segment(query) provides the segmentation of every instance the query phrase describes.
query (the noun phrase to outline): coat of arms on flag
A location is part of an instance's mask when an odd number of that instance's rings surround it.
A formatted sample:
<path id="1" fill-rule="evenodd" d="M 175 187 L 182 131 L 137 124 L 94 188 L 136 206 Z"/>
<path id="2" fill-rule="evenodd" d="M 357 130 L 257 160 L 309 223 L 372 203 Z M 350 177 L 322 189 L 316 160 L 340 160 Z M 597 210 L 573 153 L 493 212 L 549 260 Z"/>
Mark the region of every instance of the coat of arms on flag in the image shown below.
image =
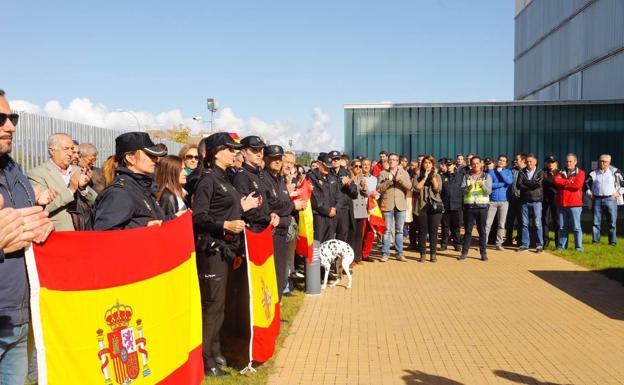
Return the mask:
<path id="1" fill-rule="evenodd" d="M 146 340 L 143 334 L 142 319 L 136 319 L 136 330 L 131 324 L 133 313 L 131 306 L 120 304 L 118 300 L 116 305 L 107 310 L 104 318 L 111 331 L 107 333 L 106 340 L 109 344 L 105 344 L 104 330 L 100 329 L 96 332 L 100 350 L 98 355 L 101 361 L 101 369 L 107 385 L 111 383 L 111 372 L 113 373 L 116 383 L 122 385 L 131 383 L 138 377 L 142 369 L 142 377 L 146 377 L 151 373 L 147 360 L 148 354 L 145 348 Z"/>

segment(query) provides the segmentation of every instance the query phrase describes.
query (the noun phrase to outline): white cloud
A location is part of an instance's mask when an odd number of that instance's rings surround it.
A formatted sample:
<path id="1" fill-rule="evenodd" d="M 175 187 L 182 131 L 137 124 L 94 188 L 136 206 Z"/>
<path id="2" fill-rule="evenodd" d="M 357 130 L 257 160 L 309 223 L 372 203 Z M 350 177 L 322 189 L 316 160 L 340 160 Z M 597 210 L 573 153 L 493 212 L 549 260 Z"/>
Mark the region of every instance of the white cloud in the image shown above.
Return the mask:
<path id="1" fill-rule="evenodd" d="M 14 100 L 9 103 L 13 110 L 39 114 L 61 119 L 114 129 L 137 129 L 137 119 L 143 129 L 154 129 L 165 130 L 179 124 L 184 124 L 196 132 L 209 127 L 209 121 L 200 122 L 184 116 L 179 109 L 175 109 L 156 114 L 140 111 L 123 112 L 109 109 L 103 104 L 93 102 L 87 98 L 74 98 L 66 108 L 58 101 L 53 100 L 46 103 L 43 108 L 24 100 Z M 324 113 L 318 107 L 312 110 L 312 126 L 304 131 L 288 127 L 279 121 L 267 122 L 252 116 L 246 119 L 236 116 L 232 108 L 224 107 L 214 115 L 214 129 L 220 131 L 237 132 L 241 138 L 248 135 L 257 135 L 271 143 L 287 146 L 291 139 L 295 149 L 315 152 L 326 151 L 337 149 L 337 140 L 330 131 L 331 120 L 328 114 Z"/>

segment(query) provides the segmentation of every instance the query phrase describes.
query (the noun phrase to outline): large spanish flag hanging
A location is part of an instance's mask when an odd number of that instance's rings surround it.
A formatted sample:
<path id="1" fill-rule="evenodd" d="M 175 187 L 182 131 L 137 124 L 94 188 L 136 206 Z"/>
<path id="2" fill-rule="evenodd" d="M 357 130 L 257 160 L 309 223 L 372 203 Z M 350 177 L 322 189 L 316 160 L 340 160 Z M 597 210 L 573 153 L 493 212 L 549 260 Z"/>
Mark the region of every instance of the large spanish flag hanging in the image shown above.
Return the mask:
<path id="1" fill-rule="evenodd" d="M 275 268 L 272 233 L 273 226 L 268 226 L 264 231 L 257 233 L 245 229 L 246 247 L 246 255 L 248 266 L 248 274 L 249 284 L 251 337 L 249 355 L 250 364 L 248 368 L 253 369 L 252 365 L 253 361 L 260 363 L 267 362 L 273 355 L 280 328 L 280 309 Z"/>
<path id="2" fill-rule="evenodd" d="M 39 385 L 100 384 L 104 385 L 123 384 L 200 384 L 203 378 L 201 320 L 201 306 L 196 267 L 191 215 L 188 214 L 159 226 L 131 230 L 96 232 L 60 232 L 52 234 L 43 246 L 35 246 L 26 254 L 31 290 L 31 309 L 38 359 Z"/>

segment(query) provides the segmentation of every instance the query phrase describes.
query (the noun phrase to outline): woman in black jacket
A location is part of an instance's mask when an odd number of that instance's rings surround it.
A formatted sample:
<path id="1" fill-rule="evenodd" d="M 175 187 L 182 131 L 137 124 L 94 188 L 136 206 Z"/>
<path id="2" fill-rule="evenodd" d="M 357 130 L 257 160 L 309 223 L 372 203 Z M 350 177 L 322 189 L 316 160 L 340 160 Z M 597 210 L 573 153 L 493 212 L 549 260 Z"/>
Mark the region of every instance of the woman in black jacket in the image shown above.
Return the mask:
<path id="1" fill-rule="evenodd" d="M 156 175 L 156 183 L 159 189 L 156 195 L 160 206 L 166 215 L 175 215 L 180 212 L 185 211 L 188 207 L 188 203 L 186 199 L 187 194 L 183 187 L 187 179 L 187 175 L 182 158 L 170 155 L 163 157 L 159 163 Z"/>
<path id="2" fill-rule="evenodd" d="M 116 177 L 112 184 L 105 188 L 96 201 L 94 225 L 94 230 L 105 230 L 128 229 L 161 224 L 163 220 L 175 218 L 173 216 L 167 217 L 161 209 L 153 193 L 153 175 L 157 159 L 167 154 L 155 146 L 147 133 L 139 132 L 129 132 L 118 136 L 115 140 L 115 157 L 120 166 L 116 169 Z"/>

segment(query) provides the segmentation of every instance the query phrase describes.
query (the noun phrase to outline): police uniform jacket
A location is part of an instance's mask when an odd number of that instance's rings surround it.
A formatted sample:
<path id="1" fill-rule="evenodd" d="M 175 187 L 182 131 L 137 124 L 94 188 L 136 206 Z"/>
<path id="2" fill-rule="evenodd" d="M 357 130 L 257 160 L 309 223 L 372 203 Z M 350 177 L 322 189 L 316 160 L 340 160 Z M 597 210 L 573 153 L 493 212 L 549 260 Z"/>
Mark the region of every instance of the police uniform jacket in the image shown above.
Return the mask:
<path id="1" fill-rule="evenodd" d="M 463 206 L 463 193 L 461 187 L 464 174 L 459 172 L 450 173 L 450 172 L 441 173 L 442 183 L 442 189 L 441 196 L 445 209 L 450 211 L 457 210 L 461 210 Z"/>
<path id="2" fill-rule="evenodd" d="M 254 191 L 256 196 L 262 196 L 262 204 L 258 207 L 250 210 L 242 214 L 242 219 L 248 224 L 250 229 L 255 232 L 259 232 L 265 229 L 270 224 L 270 211 L 268 203 L 268 197 L 266 183 L 261 179 L 265 177 L 261 168 L 255 168 L 244 162 L 241 172 L 240 171 L 233 176 L 232 183 L 238 192 L 243 196 L 247 196 Z"/>
<path id="3" fill-rule="evenodd" d="M 268 195 L 268 205 L 271 212 L 277 214 L 280 218 L 279 224 L 275 230 L 279 235 L 286 235 L 289 227 L 292 221 L 292 216 L 295 211 L 294 203 L 291 201 L 289 193 L 285 183 L 284 177 L 280 175 L 273 176 L 271 172 L 267 170 L 264 170 L 262 179 L 266 187 Z"/>
<path id="4" fill-rule="evenodd" d="M 166 217 L 159 205 L 153 192 L 153 179 L 151 175 L 137 174 L 124 167 L 118 167 L 115 179 L 112 184 L 106 187 L 96 200 L 95 218 L 93 226 L 94 230 L 112 230 L 137 228 L 146 226 L 149 221 L 171 219 L 175 217 L 174 215 Z"/>
<path id="5" fill-rule="evenodd" d="M 336 208 L 336 196 L 333 190 L 336 183 L 334 178 L 329 175 L 323 177 L 318 170 L 312 170 L 308 175 L 313 187 L 311 199 L 311 206 L 314 215 L 318 215 L 328 217 L 331 210 L 331 208 Z M 332 184 L 332 179 L 334 183 Z"/>
<path id="6" fill-rule="evenodd" d="M 337 195 L 337 209 L 350 209 L 352 206 L 352 200 L 357 198 L 358 194 L 357 187 L 354 183 L 348 185 L 342 184 L 342 178 L 346 176 L 350 177 L 349 173 L 345 168 L 341 166 L 337 172 L 332 168 L 329 173 L 334 177 L 337 183 L 335 190 Z"/>

